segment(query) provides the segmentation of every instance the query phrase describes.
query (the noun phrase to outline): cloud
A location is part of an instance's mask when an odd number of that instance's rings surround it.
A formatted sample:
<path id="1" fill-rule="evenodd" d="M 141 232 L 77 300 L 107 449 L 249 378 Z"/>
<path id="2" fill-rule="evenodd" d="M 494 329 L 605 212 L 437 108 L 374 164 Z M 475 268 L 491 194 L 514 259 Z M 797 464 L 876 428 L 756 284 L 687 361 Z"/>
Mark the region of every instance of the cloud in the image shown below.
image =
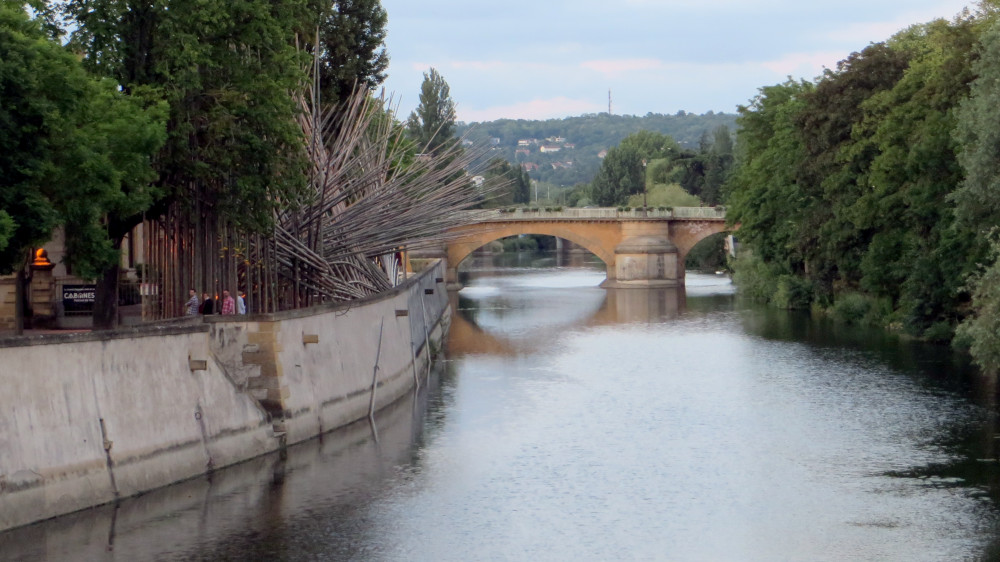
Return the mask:
<path id="1" fill-rule="evenodd" d="M 887 39 L 896 33 L 915 24 L 924 23 L 940 18 L 950 18 L 960 12 L 969 4 L 968 0 L 945 0 L 932 8 L 905 12 L 890 20 L 867 22 L 857 22 L 827 33 L 826 37 L 832 40 L 859 45 L 858 49 L 871 42 L 879 42 Z"/>
<path id="2" fill-rule="evenodd" d="M 809 52 L 789 53 L 777 59 L 753 63 L 774 73 L 783 76 L 789 75 L 811 79 L 822 73 L 823 68 L 835 68 L 837 63 L 847 57 L 849 53 L 842 51 L 822 51 L 818 52 Z"/>
<path id="3" fill-rule="evenodd" d="M 481 109 L 464 109 L 460 103 L 457 110 L 459 120 L 469 123 L 489 121 L 506 118 L 537 120 L 599 112 L 607 109 L 591 101 L 560 96 L 547 99 L 538 99 L 501 106 L 493 106 Z"/>
<path id="4" fill-rule="evenodd" d="M 606 75 L 620 75 L 624 73 L 655 70 L 663 68 L 664 63 L 656 59 L 642 58 L 644 59 L 616 59 L 583 61 L 579 63 L 580 68 L 588 69 Z"/>
<path id="5" fill-rule="evenodd" d="M 464 70 L 489 73 L 504 72 L 543 71 L 550 69 L 552 65 L 540 62 L 524 61 L 477 60 L 453 60 L 445 62 L 441 67 L 445 69 Z"/>

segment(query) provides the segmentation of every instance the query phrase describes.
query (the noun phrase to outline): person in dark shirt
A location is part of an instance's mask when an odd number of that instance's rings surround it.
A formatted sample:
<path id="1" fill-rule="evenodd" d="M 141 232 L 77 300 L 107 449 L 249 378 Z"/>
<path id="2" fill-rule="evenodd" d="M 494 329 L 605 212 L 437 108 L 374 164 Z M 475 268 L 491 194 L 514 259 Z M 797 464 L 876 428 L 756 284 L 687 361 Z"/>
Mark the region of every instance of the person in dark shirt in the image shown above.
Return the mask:
<path id="1" fill-rule="evenodd" d="M 214 299 L 211 298 L 208 293 L 203 293 L 203 302 L 200 309 L 201 314 L 208 315 L 214 313 Z"/>

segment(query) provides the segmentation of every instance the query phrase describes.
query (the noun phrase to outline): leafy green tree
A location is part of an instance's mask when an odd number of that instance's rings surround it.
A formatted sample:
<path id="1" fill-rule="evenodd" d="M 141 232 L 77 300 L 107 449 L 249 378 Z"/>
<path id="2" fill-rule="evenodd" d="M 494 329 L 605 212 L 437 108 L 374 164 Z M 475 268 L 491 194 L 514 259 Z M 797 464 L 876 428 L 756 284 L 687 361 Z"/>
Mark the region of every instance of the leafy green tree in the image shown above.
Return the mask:
<path id="1" fill-rule="evenodd" d="M 1000 78 L 1000 20 L 989 26 L 983 33 L 977 51 L 978 59 L 972 64 L 976 77 L 971 85 L 969 98 L 963 101 L 957 111 L 956 138 L 962 149 L 957 157 L 966 175 L 952 196 L 957 205 L 958 219 L 981 231 L 986 231 L 1000 224 L 1000 160 L 997 156 L 1000 152 L 1000 90 L 996 86 Z"/>
<path id="2" fill-rule="evenodd" d="M 497 193 L 490 201 L 493 207 L 519 203 L 528 203 L 530 195 L 530 180 L 526 172 L 519 166 L 510 164 L 507 160 L 500 157 L 491 158 L 485 173 L 486 184 L 486 191 Z"/>
<path id="3" fill-rule="evenodd" d="M 952 22 L 940 20 L 909 30 L 894 38 L 901 48 L 914 53 L 905 74 L 893 88 L 874 96 L 864 103 L 864 108 L 878 123 L 866 137 L 878 151 L 861 186 L 867 186 L 853 206 L 853 217 L 860 226 L 875 229 L 882 233 L 899 232 L 894 236 L 909 251 L 880 266 L 907 271 L 906 278 L 887 295 L 896 303 L 906 327 L 920 336 L 937 324 L 954 325 L 968 296 L 962 289 L 966 277 L 985 248 L 970 231 L 954 222 L 954 208 L 949 202 L 949 194 L 962 182 L 962 171 L 957 159 L 955 108 L 968 94 L 973 75 L 970 63 L 980 23 L 969 16 Z"/>
<path id="4" fill-rule="evenodd" d="M 156 177 L 149 159 L 164 142 L 165 108 L 123 95 L 112 80 L 96 80 L 87 74 L 75 56 L 45 33 L 40 21 L 30 19 L 19 2 L 0 1 L 0 93 L 0 123 L 4 132 L 0 137 L 0 272 L 23 271 L 31 247 L 47 242 L 56 226 L 64 226 L 68 265 L 80 276 L 89 277 L 106 268 L 118 266 L 117 246 L 107 233 L 108 222 L 125 214 L 140 213 L 151 205 L 156 192 L 147 185 Z"/>
<path id="5" fill-rule="evenodd" d="M 654 159 L 669 158 L 677 154 L 681 150 L 680 146 L 674 139 L 667 135 L 647 130 L 641 130 L 624 138 L 619 145 L 621 147 L 632 147 L 640 156 L 640 157 L 649 161 Z"/>
<path id="6" fill-rule="evenodd" d="M 436 154 L 444 146 L 454 142 L 455 124 L 456 117 L 455 104 L 450 95 L 450 88 L 445 79 L 432 67 L 424 76 L 419 97 L 419 105 L 410 115 L 407 122 L 408 135 L 417 145 L 419 150 L 425 153 Z"/>
<path id="7" fill-rule="evenodd" d="M 308 37 L 315 16 L 310 14 L 306 0 L 250 0 L 234 3 L 221 0 L 68 0 L 63 11 L 76 27 L 70 44 L 84 52 L 83 64 L 96 74 L 111 77 L 137 100 L 164 100 L 169 108 L 167 141 L 155 160 L 158 177 L 154 213 L 176 202 L 192 207 L 199 206 L 239 227 L 260 231 L 269 227 L 276 209 L 297 199 L 305 183 L 301 130 L 294 119 L 299 109 L 289 92 L 301 91 L 306 82 L 307 55 L 294 46 L 295 34 Z M 98 280 L 95 326 L 111 326 L 114 322 L 118 268 L 110 267 Z M 106 225 L 109 238 L 118 242 L 142 219 L 141 213 L 109 218 Z"/>
<path id="8" fill-rule="evenodd" d="M 813 88 L 812 83 L 789 80 L 781 84 L 761 88 L 759 93 L 748 106 L 741 106 L 736 146 L 738 166 L 729 184 L 730 188 L 727 198 L 727 220 L 740 224 L 740 239 L 753 247 L 757 257 L 785 274 L 804 272 L 804 260 L 797 243 L 802 233 L 798 212 L 808 201 L 797 181 L 796 171 L 805 159 L 805 150 L 795 119 L 804 104 L 801 96 Z"/>
<path id="9" fill-rule="evenodd" d="M 1000 259 L 1000 246 L 994 239 L 990 259 L 992 264 L 982 272 L 976 274 L 969 280 L 973 291 L 974 312 L 958 327 L 955 344 L 961 347 L 967 347 L 975 363 L 986 372 L 994 375 L 1000 371 Z"/>
<path id="10" fill-rule="evenodd" d="M 1000 77 L 1000 21 L 989 24 L 982 34 L 973 68 L 976 78 L 970 85 L 970 97 L 962 101 L 957 112 L 957 123 L 955 136 L 961 147 L 958 158 L 965 173 L 964 181 L 951 195 L 957 206 L 956 210 L 957 220 L 982 236 L 995 236 L 995 230 L 1000 221 L 1000 146 L 1000 91 L 995 87 Z M 985 370 L 995 374 L 1000 370 L 1000 263 L 1000 246 L 994 241 L 992 251 L 984 262 L 988 265 L 984 271 L 975 273 L 968 282 L 973 292 L 973 312 L 960 326 L 958 336 L 967 346 L 976 363 Z"/>
<path id="11" fill-rule="evenodd" d="M 591 192 L 590 199 L 599 206 L 613 206 L 626 203 L 629 194 L 642 193 L 645 186 L 644 175 L 644 169 L 640 152 L 635 146 L 626 143 L 608 151 L 601 168 L 591 185 Z"/>
<path id="12" fill-rule="evenodd" d="M 323 104 L 334 104 L 344 99 L 357 87 L 371 90 L 382 84 L 386 77 L 385 71 L 389 62 L 384 43 L 386 33 L 387 13 L 378 0 L 335 0 L 322 11 L 319 29 L 320 37 L 320 80 L 321 96 Z"/>
<path id="13" fill-rule="evenodd" d="M 704 167 L 704 178 L 700 196 L 705 203 L 714 205 L 721 203 L 723 187 L 727 180 L 732 170 L 734 159 L 732 134 L 728 126 L 723 124 L 718 126 L 712 133 L 712 141 L 707 150 L 702 156 L 705 162 Z"/>
<path id="14" fill-rule="evenodd" d="M 947 339 L 969 304 L 963 281 L 983 255 L 983 244 L 974 231 L 956 221 L 950 194 L 963 180 L 957 154 L 955 108 L 968 96 L 974 47 L 985 19 L 965 14 L 951 22 L 941 20 L 907 29 L 884 44 L 871 45 L 826 73 L 815 85 L 791 83 L 764 89 L 749 108 L 741 108 L 737 148 L 737 170 L 728 185 L 729 218 L 741 225 L 740 236 L 761 260 L 776 300 L 804 302 L 808 290 L 827 304 L 839 294 L 850 295 L 859 288 L 894 311 L 884 321 L 898 321 L 910 332 L 928 339 Z"/>
<path id="15" fill-rule="evenodd" d="M 807 215 L 803 238 L 799 240 L 800 251 L 804 254 L 811 276 L 826 301 L 832 297 L 835 285 L 847 288 L 857 288 L 862 276 L 861 263 L 866 245 L 871 243 L 876 230 L 872 228 L 861 228 L 850 209 L 860 195 L 861 177 L 867 174 L 878 149 L 869 143 L 872 132 L 861 133 L 878 123 L 878 118 L 868 117 L 862 103 L 880 92 L 891 90 L 902 77 L 909 64 L 909 54 L 877 42 L 839 62 L 835 70 L 827 70 L 811 92 L 804 94 L 805 105 L 795 120 L 802 134 L 806 156 L 798 171 L 799 183 L 809 194 L 814 205 L 801 211 Z M 863 128 L 860 123 L 867 118 L 869 123 Z"/>

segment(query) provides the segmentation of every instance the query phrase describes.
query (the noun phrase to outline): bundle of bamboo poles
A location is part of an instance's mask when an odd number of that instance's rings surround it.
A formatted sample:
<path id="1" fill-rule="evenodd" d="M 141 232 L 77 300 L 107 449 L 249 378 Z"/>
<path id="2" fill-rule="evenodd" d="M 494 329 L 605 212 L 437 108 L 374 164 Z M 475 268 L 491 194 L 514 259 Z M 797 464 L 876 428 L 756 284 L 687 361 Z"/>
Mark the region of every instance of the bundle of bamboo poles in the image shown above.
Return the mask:
<path id="1" fill-rule="evenodd" d="M 311 98 L 301 97 L 300 123 L 310 165 L 307 195 L 299 201 L 282 201 L 270 233 L 241 232 L 219 218 L 210 206 L 198 201 L 175 206 L 163 216 L 143 223 L 146 263 L 142 271 L 144 286 L 153 287 L 143 314 L 148 320 L 183 315 L 189 289 L 218 298 L 223 289 L 245 295 L 248 312 L 261 313 L 363 298 L 387 290 L 400 279 L 399 253 L 447 241 L 447 230 L 471 220 L 465 211 L 491 195 L 474 188 L 468 172 L 484 161 L 487 148 L 464 149 L 457 140 L 435 153 L 413 156 L 402 127 L 395 122 L 384 98 L 375 98 L 361 89 L 337 108 L 321 108 L 315 88 Z"/>

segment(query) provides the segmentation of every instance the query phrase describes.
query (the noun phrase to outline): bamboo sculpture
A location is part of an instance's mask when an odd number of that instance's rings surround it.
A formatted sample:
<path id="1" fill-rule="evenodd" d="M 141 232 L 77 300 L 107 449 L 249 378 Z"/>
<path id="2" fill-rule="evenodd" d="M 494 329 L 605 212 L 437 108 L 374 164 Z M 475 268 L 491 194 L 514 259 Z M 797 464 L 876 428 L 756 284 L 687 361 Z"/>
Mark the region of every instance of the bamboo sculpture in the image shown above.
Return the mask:
<path id="1" fill-rule="evenodd" d="M 336 108 L 321 108 L 315 86 L 310 97 L 301 96 L 299 121 L 310 166 L 307 194 L 299 201 L 281 201 L 269 233 L 242 232 L 221 220 L 209 205 L 197 201 L 174 205 L 164 216 L 144 222 L 146 263 L 141 272 L 144 287 L 150 287 L 144 318 L 159 319 L 182 315 L 188 288 L 217 295 L 224 289 L 245 294 L 249 313 L 263 313 L 363 298 L 389 289 L 401 279 L 400 252 L 445 242 L 448 229 L 470 221 L 465 211 L 491 195 L 474 188 L 466 172 L 485 160 L 486 148 L 463 149 L 457 139 L 434 154 L 411 155 L 403 129 L 391 117 L 387 101 L 360 90 Z"/>

